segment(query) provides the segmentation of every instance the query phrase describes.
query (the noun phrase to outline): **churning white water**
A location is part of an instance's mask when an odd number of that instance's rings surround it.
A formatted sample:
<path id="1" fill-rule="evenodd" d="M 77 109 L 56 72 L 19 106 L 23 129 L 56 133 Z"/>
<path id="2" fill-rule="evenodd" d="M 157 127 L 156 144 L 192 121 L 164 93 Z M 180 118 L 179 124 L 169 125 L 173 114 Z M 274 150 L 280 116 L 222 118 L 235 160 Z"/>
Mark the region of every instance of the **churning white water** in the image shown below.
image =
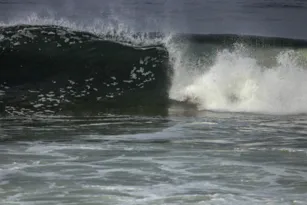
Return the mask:
<path id="1" fill-rule="evenodd" d="M 304 62 L 306 59 L 303 54 L 303 50 L 282 50 L 275 52 L 277 55 L 272 55 L 273 52 L 264 49 L 256 52 L 241 45 L 235 45 L 235 49 L 224 49 L 217 51 L 212 64 L 208 65 L 199 64 L 199 61 L 194 59 L 193 62 L 186 62 L 184 52 L 175 50 L 173 57 L 175 74 L 170 92 L 170 98 L 181 101 L 186 101 L 197 104 L 199 109 L 213 110 L 218 111 L 253 112 L 281 114 L 300 113 L 307 113 L 307 68 Z M 265 65 L 262 61 L 276 61 L 270 65 Z M 260 58 L 259 53 L 263 54 Z"/>

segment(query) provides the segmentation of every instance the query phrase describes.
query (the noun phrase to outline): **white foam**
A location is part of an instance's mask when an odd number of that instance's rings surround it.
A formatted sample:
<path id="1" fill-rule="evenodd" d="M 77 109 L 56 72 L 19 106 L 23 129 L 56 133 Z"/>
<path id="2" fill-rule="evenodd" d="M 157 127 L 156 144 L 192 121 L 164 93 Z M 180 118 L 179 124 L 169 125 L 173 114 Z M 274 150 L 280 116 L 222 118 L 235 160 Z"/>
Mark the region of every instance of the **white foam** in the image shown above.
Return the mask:
<path id="1" fill-rule="evenodd" d="M 257 58 L 252 56 L 249 50 L 240 45 L 232 51 L 226 49 L 218 52 L 212 65 L 208 66 L 195 63 L 188 62 L 184 60 L 183 52 L 176 50 L 173 52 L 175 73 L 171 90 L 170 91 L 170 98 L 181 101 L 187 101 L 198 104 L 199 109 L 203 109 L 223 111 L 269 113 L 274 114 L 307 113 L 307 68 L 301 62 L 302 53 L 300 51 L 288 50 L 281 51 L 275 56 L 273 55 L 266 58 L 272 57 L 276 61 L 275 65 L 269 67 L 262 65 Z"/>

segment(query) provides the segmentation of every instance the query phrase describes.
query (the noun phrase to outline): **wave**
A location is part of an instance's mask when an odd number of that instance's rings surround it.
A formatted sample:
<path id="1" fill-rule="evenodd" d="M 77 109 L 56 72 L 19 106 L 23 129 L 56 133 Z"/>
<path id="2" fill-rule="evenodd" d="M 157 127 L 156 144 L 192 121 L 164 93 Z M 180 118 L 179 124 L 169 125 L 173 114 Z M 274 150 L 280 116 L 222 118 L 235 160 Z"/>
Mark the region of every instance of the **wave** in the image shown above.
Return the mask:
<path id="1" fill-rule="evenodd" d="M 132 107 L 148 107 L 152 109 L 157 108 L 164 111 L 168 109 L 174 101 L 193 105 L 200 110 L 210 110 L 242 112 L 253 112 L 283 114 L 296 113 L 307 113 L 307 87 L 307 62 L 307 40 L 223 34 L 210 34 L 206 35 L 190 34 L 177 34 L 173 35 L 154 32 L 150 33 L 122 33 L 110 32 L 97 34 L 93 32 L 56 25 L 10 25 L 0 27 L 0 108 L 3 113 L 14 115 L 35 114 L 50 114 L 88 112 L 95 113 L 112 109 Z"/>
<path id="2" fill-rule="evenodd" d="M 135 47 L 101 39 L 100 37 L 90 33 L 74 31 L 66 28 L 55 26 L 35 26 L 21 25 L 19 26 L 7 27 L 0 29 L 1 40 L 0 45 L 0 84 L 3 95 L 1 96 L 6 112 L 15 114 L 22 113 L 55 113 L 81 109 L 88 109 L 94 112 L 101 109 L 132 104 L 162 104 L 166 102 L 169 78 L 168 53 L 162 46 L 151 46 Z"/>

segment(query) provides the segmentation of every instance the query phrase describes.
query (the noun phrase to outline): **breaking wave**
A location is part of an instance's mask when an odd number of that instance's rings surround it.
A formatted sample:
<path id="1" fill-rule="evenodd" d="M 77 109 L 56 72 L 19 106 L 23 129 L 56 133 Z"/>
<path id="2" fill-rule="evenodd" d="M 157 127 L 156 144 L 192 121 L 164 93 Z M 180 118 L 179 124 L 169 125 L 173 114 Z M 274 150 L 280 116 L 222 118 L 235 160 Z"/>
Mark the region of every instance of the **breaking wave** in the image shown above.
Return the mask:
<path id="1" fill-rule="evenodd" d="M 193 56 L 187 61 L 182 60 L 183 58 L 177 59 L 174 64 L 175 74 L 170 91 L 170 98 L 196 104 L 199 110 L 204 110 L 263 113 L 276 114 L 301 114 L 307 112 L 307 108 L 306 104 L 307 100 L 307 50 L 281 47 L 268 48 L 260 47 L 251 47 L 240 44 L 236 44 L 231 48 L 221 48 L 210 52 L 215 52 L 208 57 L 205 51 L 202 55 Z M 180 51 L 178 55 L 190 55 Z"/>
<path id="2" fill-rule="evenodd" d="M 150 33 L 140 33 L 128 31 L 107 30 L 103 33 L 84 27 L 70 26 L 53 22 L 44 21 L 42 25 L 31 21 L 22 23 L 18 22 L 13 25 L 3 25 L 0 29 L 0 101 L 2 113 L 13 115 L 34 114 L 52 114 L 81 112 L 85 111 L 95 113 L 113 108 L 142 107 L 158 108 L 166 111 L 172 102 L 181 102 L 195 105 L 196 109 L 203 110 L 284 114 L 307 113 L 307 41 L 302 40 L 253 36 L 225 35 L 205 35 Z"/>
<path id="3" fill-rule="evenodd" d="M 37 113 L 50 114 L 81 109 L 85 109 L 94 112 L 108 108 L 122 106 L 164 104 L 167 100 L 168 78 L 168 54 L 164 48 L 158 45 L 154 46 L 131 46 L 108 40 L 105 40 L 98 36 L 90 33 L 74 31 L 67 28 L 56 26 L 30 26 L 21 25 L 1 29 L 0 56 L 0 80 L 1 96 L 5 112 L 12 114 L 25 113 Z"/>

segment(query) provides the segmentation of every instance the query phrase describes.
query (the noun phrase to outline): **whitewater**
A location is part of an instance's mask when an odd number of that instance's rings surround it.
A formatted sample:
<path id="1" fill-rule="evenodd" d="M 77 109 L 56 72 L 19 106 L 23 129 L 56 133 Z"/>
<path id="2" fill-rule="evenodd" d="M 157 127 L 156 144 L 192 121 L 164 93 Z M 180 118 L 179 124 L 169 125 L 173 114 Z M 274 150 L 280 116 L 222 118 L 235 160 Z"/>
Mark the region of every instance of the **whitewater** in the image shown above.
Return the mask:
<path id="1" fill-rule="evenodd" d="M 246 48 L 241 45 L 236 45 L 233 50 L 225 49 L 218 51 L 214 57 L 212 65 L 208 66 L 199 64 L 199 61 L 205 61 L 206 56 L 186 62 L 181 51 L 176 55 L 183 56 L 176 59 L 174 63 L 175 69 L 175 75 L 170 93 L 170 98 L 182 101 L 188 101 L 197 104 L 199 109 L 206 110 L 204 109 L 219 111 L 244 112 L 279 114 L 295 114 L 306 113 L 306 80 L 307 75 L 306 68 L 306 57 L 303 50 L 279 49 L 280 51 L 270 51 L 270 49 L 254 48 L 256 49 Z M 273 61 L 270 66 L 260 63 L 263 61 Z M 263 56 L 257 57 L 257 52 L 264 52 Z"/>

